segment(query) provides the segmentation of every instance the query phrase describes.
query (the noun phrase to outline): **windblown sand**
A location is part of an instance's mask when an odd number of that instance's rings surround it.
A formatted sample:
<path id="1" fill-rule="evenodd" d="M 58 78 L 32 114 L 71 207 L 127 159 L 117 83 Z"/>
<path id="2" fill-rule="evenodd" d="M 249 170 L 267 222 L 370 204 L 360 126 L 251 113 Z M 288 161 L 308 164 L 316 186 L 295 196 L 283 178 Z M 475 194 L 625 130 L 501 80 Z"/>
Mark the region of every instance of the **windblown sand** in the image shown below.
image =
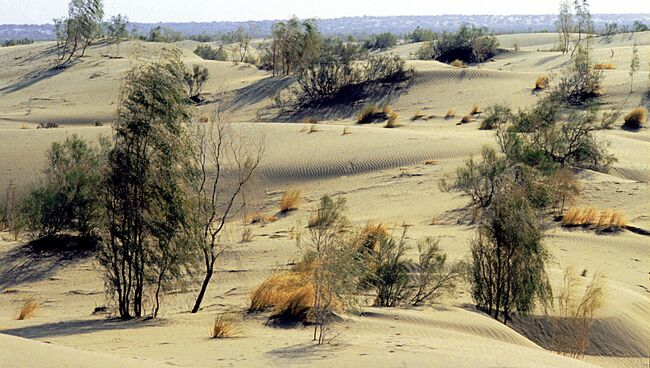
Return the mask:
<path id="1" fill-rule="evenodd" d="M 545 239 L 553 257 L 548 269 L 554 286 L 559 287 L 566 266 L 585 272 L 583 286 L 598 272 L 606 279 L 606 305 L 594 322 L 588 355 L 579 361 L 543 349 L 548 342 L 548 323 L 541 310 L 526 321 L 506 326 L 473 309 L 467 285 L 432 308 L 363 308 L 363 316 L 349 316 L 335 325 L 332 344 L 313 346 L 310 327 L 278 328 L 265 325 L 265 315 L 241 317 L 242 333 L 234 339 L 213 340 L 207 335 L 215 314 L 226 311 L 240 312 L 246 307 L 248 293 L 268 275 L 298 259 L 299 253 L 289 232 L 304 225 L 321 195 L 346 196 L 349 216 L 355 224 L 384 223 L 397 233 L 402 224 L 408 224 L 410 242 L 429 235 L 438 239 L 452 261 L 468 258 L 470 241 L 476 230 L 465 210 L 469 198 L 440 190 L 438 180 L 449 175 L 485 145 L 495 145 L 494 133 L 478 130 L 478 122 L 455 125 L 476 104 L 483 108 L 502 101 L 515 109 L 531 105 L 540 97 L 531 90 L 538 75 L 552 75 L 568 62 L 568 56 L 550 50 L 557 39 L 555 34 L 499 35 L 500 44 L 510 51 L 478 67 L 458 69 L 433 61 L 408 61 L 417 73 L 412 84 L 385 99 L 399 113 L 399 129 L 386 129 L 377 124 L 355 126 L 354 112 L 317 112 L 318 132 L 309 133 L 309 126 L 273 117 L 272 97 L 291 81 L 271 79 L 270 74 L 243 63 L 203 61 L 191 53 L 197 43 L 187 41 L 176 44 L 183 50 L 186 64 L 200 64 L 208 67 L 212 76 L 204 92 L 210 98 L 217 98 L 222 90 L 233 101 L 231 113 L 236 133 L 265 140 L 266 149 L 251 206 L 264 213 L 276 214 L 283 189 L 300 188 L 304 196 L 300 208 L 268 225 L 253 225 L 253 242 L 241 243 L 242 222 L 230 224 L 227 236 L 230 248 L 223 258 L 199 314 L 188 313 L 198 288 L 191 284 L 167 296 L 159 320 L 123 322 L 93 312 L 96 307 L 107 305 L 101 276 L 92 256 L 69 259 L 62 255 L 34 256 L 25 250 L 26 238 L 15 241 L 8 232 L 0 232 L 0 354 L 2 367 L 129 367 L 174 366 L 190 367 L 255 366 L 556 367 L 642 367 L 648 364 L 650 333 L 649 237 L 629 231 L 599 236 L 592 231 L 551 228 Z M 65 70 L 49 71 L 55 57 L 52 42 L 0 49 L 0 178 L 0 190 L 13 182 L 22 192 L 39 179 L 48 146 L 74 133 L 91 140 L 111 133 L 110 123 L 115 117 L 121 75 L 134 63 L 135 50 L 162 46 L 124 42 L 120 47 L 123 58 L 106 58 L 107 47 L 94 47 L 83 61 Z M 637 228 L 650 230 L 650 131 L 628 132 L 620 129 L 620 122 L 611 130 L 600 133 L 618 159 L 608 174 L 585 171 L 578 173 L 582 189 L 578 206 L 617 209 Z M 604 110 L 614 109 L 626 102 L 625 111 L 650 103 L 647 96 L 650 32 L 636 34 L 642 66 L 635 79 L 634 92 L 629 98 L 629 62 L 635 40 L 626 34 L 594 40 L 593 62 L 613 63 L 617 69 L 605 71 Z M 41 304 L 34 317 L 17 322 L 19 307 L 31 297 Z M 391 51 L 408 58 L 418 45 L 404 45 Z M 34 129 L 43 122 L 58 122 L 60 129 Z M 456 118 L 447 120 L 443 117 L 449 109 L 456 109 Z M 425 115 L 426 120 L 409 121 L 417 111 Z"/>

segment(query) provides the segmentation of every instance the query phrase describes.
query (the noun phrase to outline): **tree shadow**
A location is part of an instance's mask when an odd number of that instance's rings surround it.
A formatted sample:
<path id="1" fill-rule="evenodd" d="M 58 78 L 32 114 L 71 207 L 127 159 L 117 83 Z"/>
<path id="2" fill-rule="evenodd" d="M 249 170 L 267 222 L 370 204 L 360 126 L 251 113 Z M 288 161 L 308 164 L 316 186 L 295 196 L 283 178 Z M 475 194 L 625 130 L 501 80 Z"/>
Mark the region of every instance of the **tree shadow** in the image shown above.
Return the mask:
<path id="1" fill-rule="evenodd" d="M 0 88 L 0 93 L 12 93 L 23 89 L 55 76 L 63 72 L 71 66 L 77 63 L 77 61 L 72 61 L 62 64 L 53 64 L 40 68 L 35 69 L 22 76 L 18 81 Z"/>
<path id="2" fill-rule="evenodd" d="M 57 270 L 80 261 L 94 255 L 97 247 L 97 240 L 70 236 L 59 236 L 59 237 L 39 239 L 17 247 L 4 254 L 0 258 L 0 290 L 31 282 L 42 280 L 52 276 Z"/>
<path id="3" fill-rule="evenodd" d="M 648 357 L 650 352 L 647 342 L 644 338 L 633 338 L 644 335 L 642 331 L 634 331 L 625 323 L 619 319 L 614 318 L 592 319 L 588 340 L 588 346 L 586 354 L 593 356 L 636 358 Z M 514 317 L 509 325 L 516 331 L 547 350 L 557 351 L 561 353 L 571 353 L 569 344 L 576 342 L 574 334 L 576 330 L 573 319 L 542 315 L 531 315 L 524 317 Z M 562 343 L 563 339 L 571 342 L 568 344 Z"/>
<path id="4" fill-rule="evenodd" d="M 280 348 L 274 349 L 265 354 L 275 358 L 291 360 L 315 357 L 317 353 L 319 357 L 326 353 L 334 353 L 337 348 L 335 345 L 327 344 L 318 345 L 312 342 L 307 342 Z"/>
<path id="5" fill-rule="evenodd" d="M 233 96 L 227 105 L 227 109 L 235 110 L 243 107 L 261 102 L 265 99 L 271 98 L 279 91 L 286 88 L 292 84 L 295 79 L 291 77 L 268 77 L 239 89 L 235 91 Z"/>
<path id="6" fill-rule="evenodd" d="M 68 321 L 55 322 L 17 328 L 0 330 L 0 333 L 30 339 L 35 339 L 53 337 L 57 337 L 86 334 L 100 331 L 121 330 L 164 325 L 164 321 L 153 319 L 144 320 L 140 319 L 124 320 L 114 318 L 112 319 L 90 319 L 84 320 L 80 319 Z"/>

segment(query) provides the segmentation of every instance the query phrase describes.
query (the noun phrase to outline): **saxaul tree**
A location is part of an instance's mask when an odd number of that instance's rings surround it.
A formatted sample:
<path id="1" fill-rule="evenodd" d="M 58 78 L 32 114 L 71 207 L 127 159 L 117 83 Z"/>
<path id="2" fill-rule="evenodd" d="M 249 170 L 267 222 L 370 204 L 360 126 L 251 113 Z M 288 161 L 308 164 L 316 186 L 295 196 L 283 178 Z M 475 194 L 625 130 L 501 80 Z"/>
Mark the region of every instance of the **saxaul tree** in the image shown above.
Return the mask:
<path id="1" fill-rule="evenodd" d="M 236 133 L 228 121 L 228 116 L 219 105 L 206 123 L 194 123 L 192 140 L 193 150 L 190 201 L 194 209 L 189 219 L 188 237 L 198 250 L 200 261 L 204 266 L 204 272 L 200 290 L 192 309 L 192 313 L 198 312 L 215 270 L 218 259 L 227 248 L 227 244 L 221 236 L 228 221 L 233 219 L 245 206 L 245 191 L 253 179 L 265 151 L 262 137 L 256 140 Z"/>
<path id="2" fill-rule="evenodd" d="M 104 220 L 101 226 L 102 240 L 98 260 L 103 272 L 107 294 L 115 300 L 121 318 L 142 317 L 150 306 L 150 316 L 157 316 L 164 291 L 183 275 L 183 266 L 192 260 L 193 249 L 185 236 L 190 209 L 187 197 L 187 188 L 189 145 L 185 127 L 189 120 L 186 95 L 182 83 L 184 68 L 177 50 L 164 49 L 158 61 L 137 66 L 126 74 L 121 91 L 113 148 L 109 154 L 105 182 L 102 188 Z M 152 305 L 144 305 L 148 299 Z"/>
<path id="3" fill-rule="evenodd" d="M 71 0 L 68 6 L 68 17 L 55 20 L 55 30 L 57 38 L 57 42 L 60 52 L 60 59 L 65 63 L 71 60 L 74 56 L 83 57 L 88 46 L 98 38 L 101 34 L 101 23 L 104 15 L 103 0 Z"/>
<path id="4" fill-rule="evenodd" d="M 116 45 L 116 56 L 120 57 L 119 56 L 119 45 L 122 40 L 123 39 L 128 37 L 128 33 L 127 29 L 128 23 L 128 17 L 118 14 L 117 16 L 113 16 L 110 21 L 107 25 L 107 35 L 110 41 Z"/>

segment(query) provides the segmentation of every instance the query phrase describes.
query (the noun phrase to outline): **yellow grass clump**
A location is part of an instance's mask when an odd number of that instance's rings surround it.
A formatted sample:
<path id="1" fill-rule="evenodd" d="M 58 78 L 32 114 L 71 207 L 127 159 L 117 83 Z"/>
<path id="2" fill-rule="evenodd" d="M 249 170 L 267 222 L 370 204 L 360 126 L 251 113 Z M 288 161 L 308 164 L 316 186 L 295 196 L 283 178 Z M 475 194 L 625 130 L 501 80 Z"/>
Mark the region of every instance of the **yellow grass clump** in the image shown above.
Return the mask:
<path id="1" fill-rule="evenodd" d="M 611 63 L 597 63 L 594 65 L 594 69 L 599 70 L 611 70 L 616 69 L 615 65 Z"/>
<path id="2" fill-rule="evenodd" d="M 17 318 L 17 320 L 23 320 L 27 319 L 31 317 L 35 314 L 39 307 L 39 304 L 33 299 L 28 299 L 23 305 L 21 309 Z"/>
<path id="3" fill-rule="evenodd" d="M 456 110 L 452 108 L 450 108 L 447 112 L 445 116 L 445 119 L 451 119 L 455 117 L 456 115 Z"/>
<path id="4" fill-rule="evenodd" d="M 450 63 L 451 66 L 458 68 L 462 68 L 464 65 L 464 64 L 461 60 L 457 59 Z"/>
<path id="5" fill-rule="evenodd" d="M 387 121 L 385 127 L 388 128 L 394 128 L 399 126 L 398 122 L 397 124 L 398 115 L 392 108 L 391 106 L 387 105 L 383 107 L 383 112 L 387 117 Z"/>
<path id="6" fill-rule="evenodd" d="M 349 127 L 345 127 L 343 130 L 342 135 L 347 135 L 352 134 L 352 133 Z"/>
<path id="7" fill-rule="evenodd" d="M 580 227 L 595 228 L 599 231 L 615 230 L 619 230 L 626 227 L 626 221 L 621 213 L 610 209 L 600 210 L 592 208 L 583 209 L 572 207 L 564 214 L 562 221 L 562 225 L 566 227 Z"/>
<path id="8" fill-rule="evenodd" d="M 301 262 L 296 266 L 296 270 L 277 273 L 272 275 L 262 282 L 250 295 L 249 312 L 259 312 L 271 309 L 273 318 L 279 318 L 290 321 L 308 321 L 310 317 L 310 312 L 315 300 L 315 292 L 311 276 L 311 272 L 313 268 L 313 264 L 308 262 Z"/>
<path id="9" fill-rule="evenodd" d="M 366 106 L 362 112 L 357 116 L 357 124 L 364 124 L 373 122 L 376 117 L 377 114 L 381 113 L 381 110 L 375 104 L 371 104 Z"/>
<path id="10" fill-rule="evenodd" d="M 482 113 L 482 112 L 479 105 L 475 104 L 472 108 L 470 115 L 478 115 Z"/>
<path id="11" fill-rule="evenodd" d="M 239 328 L 234 318 L 227 314 L 219 314 L 215 319 L 212 328 L 210 332 L 210 336 L 215 339 L 220 338 L 226 338 L 234 336 L 240 332 Z"/>
<path id="12" fill-rule="evenodd" d="M 298 209 L 300 201 L 301 190 L 288 190 L 283 193 L 280 202 L 280 211 L 284 213 L 294 210 Z"/>
<path id="13" fill-rule="evenodd" d="M 540 76 L 536 79 L 535 84 L 535 90 L 541 90 L 546 89 L 548 85 L 549 79 L 547 76 Z"/>
<path id="14" fill-rule="evenodd" d="M 361 229 L 358 237 L 359 241 L 359 245 L 368 250 L 377 251 L 381 240 L 386 238 L 390 235 L 385 225 L 381 223 L 376 224 L 369 222 Z"/>
<path id="15" fill-rule="evenodd" d="M 471 121 L 471 117 L 468 115 L 464 116 L 463 116 L 460 122 L 462 124 L 466 124 L 470 122 Z"/>
<path id="16" fill-rule="evenodd" d="M 623 127 L 627 129 L 631 129 L 636 130 L 640 129 L 645 126 L 647 119 L 647 110 L 642 107 L 638 107 L 633 110 L 628 114 L 624 117 L 624 123 Z"/>

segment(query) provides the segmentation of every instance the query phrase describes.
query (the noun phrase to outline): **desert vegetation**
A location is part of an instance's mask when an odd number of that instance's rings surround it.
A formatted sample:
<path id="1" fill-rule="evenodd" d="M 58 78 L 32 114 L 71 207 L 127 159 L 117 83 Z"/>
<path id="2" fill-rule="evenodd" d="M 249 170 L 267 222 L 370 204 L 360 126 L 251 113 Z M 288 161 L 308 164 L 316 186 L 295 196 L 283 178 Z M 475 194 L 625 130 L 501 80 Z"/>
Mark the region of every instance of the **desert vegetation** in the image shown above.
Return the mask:
<path id="1" fill-rule="evenodd" d="M 223 46 L 219 46 L 219 48 L 215 48 L 211 46 L 207 45 L 198 45 L 194 51 L 194 55 L 195 54 L 203 59 L 207 60 L 226 61 L 228 56 L 226 50 L 224 50 Z"/>
<path id="2" fill-rule="evenodd" d="M 35 315 L 39 307 L 39 304 L 33 299 L 29 299 L 24 302 L 24 303 L 21 308 L 17 317 L 15 318 L 18 320 L 25 320 L 30 318 Z"/>
<path id="3" fill-rule="evenodd" d="M 488 34 L 487 29 L 473 26 L 463 25 L 457 32 L 453 33 L 446 32 L 442 34 L 434 41 L 427 45 L 423 46 L 424 50 L 420 52 L 421 56 L 430 56 L 434 59 L 447 63 L 451 63 L 454 66 L 461 67 L 463 63 L 480 63 L 493 57 L 498 52 L 498 43 L 495 37 Z"/>
<path id="4" fill-rule="evenodd" d="M 638 107 L 633 110 L 624 117 L 624 121 L 623 128 L 631 130 L 638 130 L 644 127 L 647 121 L 647 110 L 642 107 Z"/>
<path id="5" fill-rule="evenodd" d="M 624 217 L 619 211 L 615 211 L 610 209 L 600 210 L 593 208 L 582 208 L 570 207 L 562 218 L 562 225 L 566 227 L 580 227 L 596 229 L 598 231 L 614 231 L 623 229 L 626 225 L 626 221 Z"/>

